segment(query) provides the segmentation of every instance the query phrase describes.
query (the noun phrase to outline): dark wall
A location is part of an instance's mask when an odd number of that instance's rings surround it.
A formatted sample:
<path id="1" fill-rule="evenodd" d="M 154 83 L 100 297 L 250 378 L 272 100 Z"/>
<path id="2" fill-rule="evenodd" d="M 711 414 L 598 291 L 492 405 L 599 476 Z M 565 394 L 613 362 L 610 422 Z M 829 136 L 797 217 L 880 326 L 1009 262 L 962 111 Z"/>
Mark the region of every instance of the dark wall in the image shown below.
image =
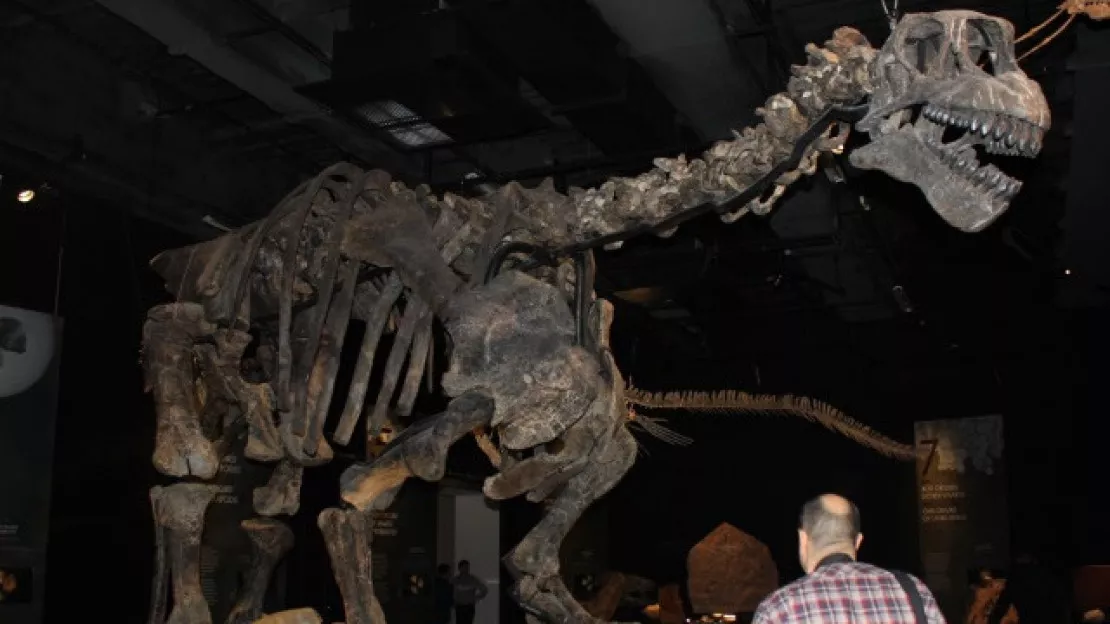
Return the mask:
<path id="1" fill-rule="evenodd" d="M 1045 213 L 1045 200 L 1062 201 L 1033 187 L 994 229 L 971 237 L 946 227 L 919 198 L 904 187 L 874 176 L 856 181 L 853 191 L 865 194 L 879 217 L 906 221 L 899 229 L 880 227 L 896 281 L 904 286 L 915 306 L 912 313 L 897 313 L 885 321 L 849 323 L 817 304 L 801 310 L 773 309 L 753 312 L 729 287 L 728 274 L 749 275 L 753 267 L 718 260 L 718 267 L 691 281 L 676 299 L 690 311 L 701 333 L 676 341 L 681 332 L 661 321 L 637 320 L 636 311 L 621 305 L 614 328 L 615 350 L 621 369 L 642 388 L 651 390 L 732 389 L 771 394 L 794 393 L 822 399 L 890 437 L 911 443 L 914 421 L 994 414 L 1004 416 L 1013 553 L 1028 550 L 1057 563 L 1075 561 L 1091 543 L 1076 540 L 1072 530 L 1075 503 L 1090 496 L 1076 480 L 1077 461 L 1072 453 L 1081 416 L 1073 404 L 1088 360 L 1078 360 L 1070 314 L 1053 300 L 1062 275 L 1025 259 L 1005 242 L 1007 229 L 1031 213 Z M 628 478 L 613 492 L 613 567 L 665 580 L 680 576 L 687 549 L 719 523 L 728 521 L 768 544 L 786 581 L 801 573 L 796 558 L 797 511 L 804 499 L 827 490 L 851 496 L 862 508 L 865 538 L 862 557 L 883 565 L 919 571 L 915 485 L 911 467 L 882 457 L 814 424 L 787 416 L 670 414 L 670 427 L 696 439 L 690 448 L 670 448 L 639 433 L 645 448 Z"/>
<path id="2" fill-rule="evenodd" d="M 14 372 L 37 351 L 54 351 L 44 355 L 51 361 L 42 376 L 20 392 L 0 399 L 0 568 L 16 577 L 15 592 L 0 598 L 0 621 L 12 624 L 31 624 L 41 622 L 44 599 L 44 582 L 50 573 L 45 569 L 49 527 L 50 491 L 59 376 L 59 352 L 63 348 L 60 321 L 50 318 L 55 309 L 56 274 L 61 234 L 60 210 L 47 198 L 28 204 L 17 203 L 14 196 L 23 186 L 20 180 L 10 176 L 6 185 L 0 183 L 0 305 L 14 308 L 6 332 L 15 328 L 9 324 L 15 321 L 21 331 L 4 337 L 22 336 L 22 340 L 0 343 L 0 377 Z M 41 279 L 28 280 L 23 267 L 30 267 Z M 46 335 L 37 333 L 30 325 L 44 322 Z"/>
<path id="3" fill-rule="evenodd" d="M 1110 330 L 1106 329 L 1110 302 L 1110 214 L 1107 210 L 1104 161 L 1106 145 L 1110 138 L 1110 126 L 1106 122 L 1106 103 L 1110 97 L 1110 30 L 1102 23 L 1077 25 L 1076 49 L 1071 61 L 1075 71 L 1075 102 L 1070 184 L 1072 188 L 1063 225 L 1064 232 L 1062 254 L 1072 274 L 1062 300 L 1076 308 L 1069 327 L 1081 363 L 1073 387 L 1076 399 L 1080 442 L 1075 449 L 1078 458 L 1075 488 L 1083 494 L 1076 501 L 1076 534 L 1085 547 L 1082 556 L 1085 563 L 1110 563 L 1110 536 L 1105 528 L 1110 524 L 1110 502 L 1106 486 L 1105 441 L 1110 434 L 1110 419 L 1106 418 L 1101 389 L 1110 371 Z"/>
<path id="4" fill-rule="evenodd" d="M 152 405 L 143 388 L 139 365 L 139 337 L 146 308 L 163 296 L 160 282 L 144 265 L 155 252 L 185 243 L 171 232 L 104 207 L 62 199 L 67 214 L 60 311 L 65 322 L 50 538 L 46 622 L 71 620 L 74 605 L 111 612 L 114 622 L 145 621 L 153 554 L 153 532 L 147 492 L 157 479 L 150 462 L 155 426 Z M 27 281 L 53 280 L 31 265 L 20 268 Z"/>

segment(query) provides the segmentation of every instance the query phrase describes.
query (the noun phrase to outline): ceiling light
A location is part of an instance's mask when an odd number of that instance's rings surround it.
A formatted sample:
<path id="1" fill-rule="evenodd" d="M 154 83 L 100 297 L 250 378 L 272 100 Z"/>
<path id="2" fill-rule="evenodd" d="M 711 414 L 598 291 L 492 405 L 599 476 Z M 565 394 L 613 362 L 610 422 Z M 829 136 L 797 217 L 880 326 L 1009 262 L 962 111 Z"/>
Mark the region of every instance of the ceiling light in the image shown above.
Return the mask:
<path id="1" fill-rule="evenodd" d="M 17 195 L 17 200 L 22 203 L 28 203 L 32 201 L 35 197 L 35 191 L 30 189 L 24 189 L 19 191 Z"/>
<path id="2" fill-rule="evenodd" d="M 1072 271 L 1069 269 L 1065 269 L 1064 272 L 1065 275 L 1071 275 Z"/>

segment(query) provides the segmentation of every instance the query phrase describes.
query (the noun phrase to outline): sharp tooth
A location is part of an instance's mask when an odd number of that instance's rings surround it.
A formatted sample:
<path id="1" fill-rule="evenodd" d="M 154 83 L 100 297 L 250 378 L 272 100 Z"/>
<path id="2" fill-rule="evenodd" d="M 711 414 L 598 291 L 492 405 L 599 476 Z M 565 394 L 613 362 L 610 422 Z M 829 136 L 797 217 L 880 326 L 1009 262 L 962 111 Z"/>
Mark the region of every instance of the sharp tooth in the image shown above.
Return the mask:
<path id="1" fill-rule="evenodd" d="M 993 120 L 988 117 L 982 121 L 982 125 L 979 132 L 983 137 L 987 137 L 991 132 L 993 128 Z"/>
<path id="2" fill-rule="evenodd" d="M 1007 133 L 1004 139 L 1005 145 L 1009 148 L 1013 148 L 1017 143 L 1017 137 L 1012 133 Z"/>
<path id="3" fill-rule="evenodd" d="M 997 141 L 1001 141 L 1004 136 L 1008 133 L 1008 125 L 1005 119 L 1000 119 L 994 124 L 992 136 Z"/>
<path id="4" fill-rule="evenodd" d="M 947 124 L 950 121 L 951 117 L 949 113 L 944 111 L 942 111 L 939 116 L 942 121 Z"/>
<path id="5" fill-rule="evenodd" d="M 975 133 L 980 129 L 980 123 L 978 117 L 973 117 L 971 120 L 969 128 L 970 128 L 970 132 Z"/>

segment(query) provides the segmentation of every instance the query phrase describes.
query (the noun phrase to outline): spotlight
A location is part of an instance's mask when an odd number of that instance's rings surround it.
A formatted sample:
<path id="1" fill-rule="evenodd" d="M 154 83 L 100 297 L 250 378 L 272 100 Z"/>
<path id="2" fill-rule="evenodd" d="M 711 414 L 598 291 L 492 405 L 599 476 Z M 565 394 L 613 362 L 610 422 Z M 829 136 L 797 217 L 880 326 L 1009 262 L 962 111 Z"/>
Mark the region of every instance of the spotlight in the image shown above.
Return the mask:
<path id="1" fill-rule="evenodd" d="M 1072 273 L 1073 272 L 1069 269 L 1065 269 L 1064 272 L 1065 275 L 1071 275 Z"/>
<path id="2" fill-rule="evenodd" d="M 28 203 L 34 200 L 36 194 L 34 190 L 28 189 L 23 189 L 17 193 L 17 200 L 21 203 Z"/>

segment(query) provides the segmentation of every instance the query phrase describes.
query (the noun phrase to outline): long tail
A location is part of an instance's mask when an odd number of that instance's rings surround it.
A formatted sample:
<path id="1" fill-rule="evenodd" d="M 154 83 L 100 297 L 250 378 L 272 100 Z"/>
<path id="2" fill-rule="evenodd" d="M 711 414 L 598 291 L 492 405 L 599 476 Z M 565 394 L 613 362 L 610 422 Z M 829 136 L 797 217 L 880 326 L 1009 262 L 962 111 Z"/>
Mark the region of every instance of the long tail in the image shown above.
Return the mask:
<path id="1" fill-rule="evenodd" d="M 915 459 L 914 447 L 893 440 L 848 416 L 836 408 L 824 402 L 809 398 L 790 395 L 755 395 L 733 390 L 710 392 L 697 392 L 689 391 L 654 393 L 628 387 L 625 392 L 625 399 L 632 406 L 648 409 L 658 409 L 737 414 L 786 414 L 798 416 L 821 425 L 885 456 L 907 461 Z"/>

